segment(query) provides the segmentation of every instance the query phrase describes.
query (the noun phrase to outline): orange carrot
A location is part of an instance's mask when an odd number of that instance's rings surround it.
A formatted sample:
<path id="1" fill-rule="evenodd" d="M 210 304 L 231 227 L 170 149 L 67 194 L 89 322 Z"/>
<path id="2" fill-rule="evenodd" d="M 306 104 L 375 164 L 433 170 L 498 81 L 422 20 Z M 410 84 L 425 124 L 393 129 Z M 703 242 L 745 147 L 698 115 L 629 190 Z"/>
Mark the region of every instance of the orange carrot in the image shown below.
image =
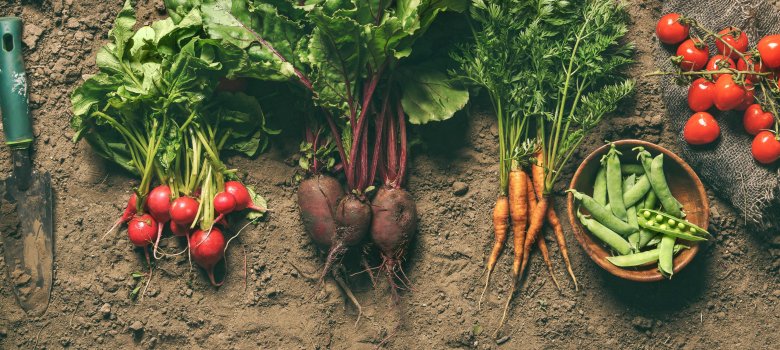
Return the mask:
<path id="1" fill-rule="evenodd" d="M 509 198 L 510 214 L 512 225 L 514 254 L 513 269 L 512 271 L 514 280 L 519 279 L 521 263 L 524 253 L 524 243 L 528 218 L 527 175 L 523 170 L 512 170 L 509 174 Z"/>
<path id="2" fill-rule="evenodd" d="M 485 286 L 478 302 L 478 309 L 481 308 L 481 302 L 489 286 L 490 278 L 499 257 L 507 240 L 509 213 L 509 201 L 507 197 L 502 195 L 497 198 L 493 213 L 494 239 L 494 243 L 489 256 L 486 269 L 487 274 L 486 279 Z"/>
<path id="3" fill-rule="evenodd" d="M 549 207 L 547 213 L 547 220 L 550 225 L 553 229 L 555 237 L 561 253 L 569 274 L 571 277 L 575 286 L 575 290 L 579 291 L 578 290 L 578 283 L 572 269 L 568 254 L 568 250 L 567 248 L 563 230 L 554 208 Z"/>
<path id="4" fill-rule="evenodd" d="M 537 206 L 531 211 L 529 227 L 526 236 L 524 247 L 524 251 L 530 251 L 531 246 L 535 243 L 537 237 L 543 226 L 549 202 L 548 198 L 544 193 L 544 158 L 543 153 L 540 151 L 536 153 L 537 164 L 532 165 L 532 180 L 536 194 L 539 196 Z M 523 260 L 520 271 L 521 275 L 524 272 L 528 262 L 529 254 L 525 254 Z"/>
<path id="5" fill-rule="evenodd" d="M 509 175 L 509 196 L 510 214 L 512 221 L 514 256 L 512 275 L 512 286 L 504 308 L 504 311 L 496 333 L 497 335 L 504 323 L 521 275 L 521 264 L 523 256 L 529 252 L 524 247 L 524 241 L 525 241 L 529 200 L 528 195 L 528 176 L 523 170 L 517 169 L 511 171 Z"/>
<path id="6" fill-rule="evenodd" d="M 537 240 L 537 244 L 547 267 L 551 277 L 556 287 L 559 291 L 561 290 L 560 286 L 555 276 L 552 264 L 549 255 L 549 253 L 544 237 L 539 237 L 541 238 Z M 536 196 L 533 185 L 530 179 L 528 179 L 528 187 L 529 209 L 534 210 L 537 204 Z"/>

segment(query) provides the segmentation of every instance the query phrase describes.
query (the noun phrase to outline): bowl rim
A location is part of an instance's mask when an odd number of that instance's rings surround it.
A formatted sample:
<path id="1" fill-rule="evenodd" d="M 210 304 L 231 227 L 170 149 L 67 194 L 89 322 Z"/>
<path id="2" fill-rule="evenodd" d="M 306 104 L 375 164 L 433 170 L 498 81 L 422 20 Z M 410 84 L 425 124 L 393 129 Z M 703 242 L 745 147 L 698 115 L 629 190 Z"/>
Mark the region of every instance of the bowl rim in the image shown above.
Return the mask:
<path id="1" fill-rule="evenodd" d="M 584 229 L 576 218 L 575 212 L 574 197 L 572 193 L 567 193 L 567 212 L 574 235 L 580 245 L 585 251 L 589 258 L 602 268 L 615 276 L 625 279 L 640 282 L 654 282 L 666 279 L 657 270 L 652 275 L 641 274 L 636 270 L 625 269 L 611 264 L 605 259 L 596 259 L 594 250 L 588 242 L 597 242 Z M 704 219 L 702 228 L 707 230 L 709 221 L 709 203 L 705 188 L 695 171 L 679 156 L 662 146 L 646 141 L 635 139 L 623 139 L 612 142 L 618 146 L 641 146 L 662 153 L 667 157 L 673 159 L 693 179 L 701 202 Z M 580 163 L 571 180 L 569 188 L 574 188 L 576 179 L 578 180 L 586 165 L 595 160 L 607 151 L 611 144 L 608 143 L 594 150 Z M 699 251 L 701 242 L 693 245 L 686 256 L 680 262 L 674 266 L 674 273 L 676 274 L 690 263 Z M 597 244 L 598 249 L 607 252 L 601 245 Z"/>

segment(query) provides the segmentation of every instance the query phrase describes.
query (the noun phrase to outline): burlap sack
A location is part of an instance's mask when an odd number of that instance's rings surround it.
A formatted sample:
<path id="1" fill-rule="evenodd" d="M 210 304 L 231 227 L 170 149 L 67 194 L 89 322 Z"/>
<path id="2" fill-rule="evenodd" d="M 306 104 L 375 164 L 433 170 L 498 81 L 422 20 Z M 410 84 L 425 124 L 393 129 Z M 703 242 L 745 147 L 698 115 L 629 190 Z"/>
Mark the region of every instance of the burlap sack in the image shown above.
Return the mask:
<path id="1" fill-rule="evenodd" d="M 768 167 L 756 163 L 751 155 L 752 137 L 744 132 L 741 121 L 742 112 L 720 112 L 714 109 L 710 111 L 720 123 L 722 135 L 715 144 L 704 147 L 690 146 L 683 140 L 682 131 L 687 120 L 693 113 L 687 105 L 687 86 L 680 86 L 670 77 L 664 77 L 661 84 L 662 97 L 666 106 L 667 116 L 673 128 L 679 135 L 677 139 L 683 156 L 698 173 L 703 180 L 718 196 L 727 201 L 743 215 L 750 229 L 765 234 L 767 238 L 777 242 L 780 237 L 780 175 L 777 164 Z M 748 34 L 751 47 L 765 34 L 780 34 L 780 13 L 776 7 L 762 0 L 725 1 L 721 0 L 676 0 L 664 2 L 663 14 L 674 12 L 696 19 L 699 23 L 716 32 L 727 26 L 732 25 L 742 29 Z M 668 58 L 675 53 L 676 47 L 665 45 L 656 40 L 655 60 L 658 68 L 667 71 L 675 70 Z M 709 44 L 710 49 L 714 55 L 715 45 Z"/>

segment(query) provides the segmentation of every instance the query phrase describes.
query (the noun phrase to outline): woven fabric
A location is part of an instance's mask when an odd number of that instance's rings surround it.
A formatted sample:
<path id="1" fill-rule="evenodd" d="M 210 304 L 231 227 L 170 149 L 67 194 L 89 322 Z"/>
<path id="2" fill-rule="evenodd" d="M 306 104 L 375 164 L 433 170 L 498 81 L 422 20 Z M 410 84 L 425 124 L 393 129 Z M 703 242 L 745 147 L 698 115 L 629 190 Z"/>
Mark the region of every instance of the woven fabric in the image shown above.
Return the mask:
<path id="1" fill-rule="evenodd" d="M 772 241 L 780 237 L 780 172 L 777 165 L 765 166 L 754 161 L 751 154 L 752 136 L 745 133 L 742 124 L 742 112 L 720 112 L 713 108 L 711 112 L 719 122 L 721 129 L 721 137 L 714 144 L 703 147 L 689 145 L 683 140 L 682 131 L 687 120 L 693 113 L 687 105 L 687 86 L 679 86 L 672 77 L 664 77 L 661 82 L 662 98 L 666 106 L 667 117 L 673 128 L 678 134 L 677 141 L 683 156 L 697 172 L 706 184 L 720 197 L 728 202 L 744 216 L 750 229 L 770 235 Z M 764 35 L 780 33 L 780 11 L 772 5 L 762 0 L 725 1 L 721 0 L 676 0 L 664 2 L 663 14 L 674 12 L 696 19 L 698 23 L 716 32 L 730 25 L 744 30 L 748 35 L 751 47 Z M 656 40 L 655 60 L 658 68 L 667 71 L 675 71 L 669 57 L 675 54 L 676 47 L 665 45 Z M 709 43 L 711 54 L 715 53 L 715 43 Z"/>

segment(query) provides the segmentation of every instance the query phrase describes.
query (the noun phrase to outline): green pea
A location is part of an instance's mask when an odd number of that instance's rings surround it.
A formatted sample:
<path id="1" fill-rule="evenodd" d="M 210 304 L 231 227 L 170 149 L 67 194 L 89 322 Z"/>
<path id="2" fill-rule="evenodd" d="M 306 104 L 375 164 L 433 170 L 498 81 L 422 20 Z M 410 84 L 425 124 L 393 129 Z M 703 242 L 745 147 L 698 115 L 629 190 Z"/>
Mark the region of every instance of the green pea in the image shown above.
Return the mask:
<path id="1" fill-rule="evenodd" d="M 655 221 L 659 222 L 662 222 L 664 218 L 662 215 L 658 214 L 657 216 L 656 214 Z"/>
<path id="2" fill-rule="evenodd" d="M 697 229 L 694 227 L 690 227 L 689 230 L 690 233 L 695 234 L 697 233 Z"/>
<path id="3" fill-rule="evenodd" d="M 649 219 L 652 214 L 648 211 L 646 211 L 641 214 L 645 217 L 643 218 Z"/>
<path id="4" fill-rule="evenodd" d="M 659 229 L 663 230 L 667 230 L 668 228 L 669 227 L 665 224 L 661 224 L 659 227 Z"/>
<path id="5" fill-rule="evenodd" d="M 684 223 L 681 222 L 677 224 L 677 228 L 681 230 L 684 230 L 686 226 Z"/>
<path id="6" fill-rule="evenodd" d="M 673 226 L 677 223 L 676 222 L 674 219 L 670 219 L 666 222 L 668 222 L 669 226 Z"/>

